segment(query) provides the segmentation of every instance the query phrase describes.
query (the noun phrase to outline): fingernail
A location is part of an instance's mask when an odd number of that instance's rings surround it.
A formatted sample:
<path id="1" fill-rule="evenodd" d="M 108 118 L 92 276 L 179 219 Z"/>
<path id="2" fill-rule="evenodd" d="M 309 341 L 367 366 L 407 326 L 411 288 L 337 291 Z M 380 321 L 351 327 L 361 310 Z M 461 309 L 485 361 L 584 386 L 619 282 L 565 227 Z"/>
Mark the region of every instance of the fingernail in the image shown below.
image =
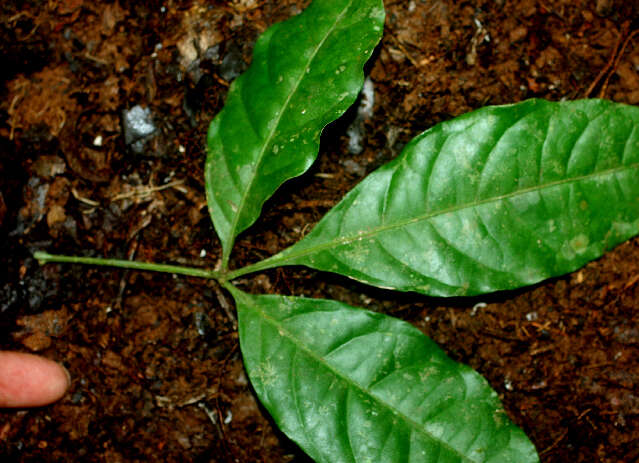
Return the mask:
<path id="1" fill-rule="evenodd" d="M 65 372 L 67 379 L 67 389 L 71 386 L 72 382 L 72 378 L 70 373 L 67 368 L 62 365 L 61 365 L 64 372 Z"/>

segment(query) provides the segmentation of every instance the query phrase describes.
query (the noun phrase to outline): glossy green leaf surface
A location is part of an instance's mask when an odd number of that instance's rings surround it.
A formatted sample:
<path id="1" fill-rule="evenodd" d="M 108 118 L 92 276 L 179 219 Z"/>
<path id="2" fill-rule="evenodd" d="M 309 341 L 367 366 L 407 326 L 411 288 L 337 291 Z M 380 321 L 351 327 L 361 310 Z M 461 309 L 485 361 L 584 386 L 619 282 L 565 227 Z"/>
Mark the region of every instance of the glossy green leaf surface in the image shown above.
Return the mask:
<path id="1" fill-rule="evenodd" d="M 223 246 L 223 262 L 227 262 L 235 237 L 253 223 L 259 215 L 263 204 L 283 182 L 306 171 L 316 158 L 322 129 L 345 112 L 354 101 L 363 84 L 363 66 L 371 55 L 382 34 L 385 15 L 382 0 L 315 0 L 302 14 L 271 27 L 260 36 L 255 46 L 251 67 L 231 85 L 224 108 L 211 123 L 207 137 L 208 152 L 205 170 L 206 192 L 210 214 Z"/>
<path id="2" fill-rule="evenodd" d="M 438 125 L 414 139 L 396 159 L 367 177 L 324 217 L 304 239 L 278 255 L 251 267 L 251 271 L 279 265 L 299 264 L 344 275 L 376 286 L 440 296 L 469 295 L 520 287 L 574 270 L 639 232 L 639 108 L 600 100 L 555 103 L 539 100 L 529 100 L 519 104 L 484 108 Z"/>
<path id="3" fill-rule="evenodd" d="M 380 314 L 354 308 L 335 301 L 278 296 L 253 296 L 232 289 L 238 309 L 240 342 L 246 368 L 256 392 L 281 429 L 317 462 L 433 463 L 458 462 L 526 463 L 539 461 L 534 448 L 521 430 L 509 421 L 495 393 L 481 376 L 468 367 L 450 360 L 436 344 L 408 323 Z"/>

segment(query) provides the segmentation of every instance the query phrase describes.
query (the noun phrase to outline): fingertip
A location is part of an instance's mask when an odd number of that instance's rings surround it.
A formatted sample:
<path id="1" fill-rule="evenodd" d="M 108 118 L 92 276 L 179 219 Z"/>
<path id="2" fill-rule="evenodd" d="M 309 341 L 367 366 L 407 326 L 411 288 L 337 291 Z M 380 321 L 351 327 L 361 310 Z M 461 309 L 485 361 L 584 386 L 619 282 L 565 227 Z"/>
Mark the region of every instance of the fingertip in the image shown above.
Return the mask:
<path id="1" fill-rule="evenodd" d="M 65 394 L 71 383 L 69 372 L 61 365 L 51 360 L 31 354 L 11 352 L 0 352 L 0 407 L 10 407 L 14 408 L 43 406 L 59 400 Z"/>

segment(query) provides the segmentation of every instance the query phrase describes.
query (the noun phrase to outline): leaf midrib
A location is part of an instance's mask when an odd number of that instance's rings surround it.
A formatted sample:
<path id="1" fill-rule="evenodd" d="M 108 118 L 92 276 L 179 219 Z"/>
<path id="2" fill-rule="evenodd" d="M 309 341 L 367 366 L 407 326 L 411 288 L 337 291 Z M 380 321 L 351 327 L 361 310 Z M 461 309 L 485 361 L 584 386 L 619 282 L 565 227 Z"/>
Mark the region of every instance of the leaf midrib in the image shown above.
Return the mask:
<path id="1" fill-rule="evenodd" d="M 474 208 L 520 196 L 569 183 L 578 183 L 582 181 L 615 174 L 616 173 L 639 168 L 639 162 L 585 175 L 564 179 L 515 191 L 494 197 L 488 198 L 472 203 L 466 203 L 424 214 L 420 216 L 377 227 L 365 232 L 350 236 L 339 237 L 295 253 L 285 254 L 286 250 L 252 266 L 247 267 L 251 272 L 277 266 L 287 261 L 294 260 L 327 249 L 340 246 L 371 237 L 387 231 L 400 228 L 436 217 L 457 212 L 469 208 Z"/>
<path id="2" fill-rule="evenodd" d="M 239 219 L 243 212 L 246 201 L 255 181 L 258 171 L 262 163 L 267 148 L 272 142 L 280 122 L 290 103 L 306 76 L 311 64 L 322 47 L 328 38 L 334 31 L 337 25 L 343 18 L 346 12 L 352 5 L 354 0 L 350 0 L 341 12 L 337 16 L 334 22 L 325 35 L 315 48 L 312 53 L 302 71 L 299 78 L 296 82 L 284 103 L 276 119 L 270 132 L 265 140 L 257 158 L 256 164 L 251 174 L 250 179 L 243 192 L 238 206 L 237 211 L 234 215 L 229 235 L 231 240 L 234 240 Z"/>
<path id="3" fill-rule="evenodd" d="M 429 439 L 440 444 L 462 458 L 465 461 L 472 463 L 481 463 L 481 461 L 470 458 L 458 450 L 451 446 L 445 441 L 434 436 L 426 430 L 420 424 L 386 402 L 358 383 L 351 379 L 339 370 L 335 368 L 303 343 L 297 342 L 297 338 L 293 334 L 274 318 L 261 309 L 259 305 L 248 304 L 249 298 L 245 299 L 242 294 L 242 298 L 248 306 L 257 311 L 264 320 L 276 328 L 279 335 L 286 338 L 300 350 L 323 366 L 337 377 L 358 391 L 371 398 L 382 407 L 388 409 L 391 413 L 407 422 L 415 430 Z M 395 336 L 396 333 L 389 331 L 375 331 L 379 333 L 386 333 Z"/>

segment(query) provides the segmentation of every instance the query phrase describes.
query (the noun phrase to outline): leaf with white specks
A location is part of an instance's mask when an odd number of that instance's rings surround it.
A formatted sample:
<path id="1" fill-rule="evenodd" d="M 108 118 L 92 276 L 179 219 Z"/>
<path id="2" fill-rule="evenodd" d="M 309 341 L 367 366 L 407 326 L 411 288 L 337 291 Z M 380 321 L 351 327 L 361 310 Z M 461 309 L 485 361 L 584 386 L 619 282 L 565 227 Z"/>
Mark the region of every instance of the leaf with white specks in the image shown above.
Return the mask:
<path id="1" fill-rule="evenodd" d="M 367 177 L 322 219 L 309 235 L 293 246 L 250 269 L 255 270 L 282 265 L 299 264 L 344 275 L 372 285 L 439 296 L 470 295 L 520 287 L 574 270 L 639 232 L 639 108 L 602 100 L 586 100 L 556 103 L 540 100 L 529 100 L 518 104 L 487 107 L 435 126 L 409 143 L 399 157 Z"/>
<path id="2" fill-rule="evenodd" d="M 231 85 L 224 108 L 211 123 L 207 137 L 208 152 L 205 170 L 207 200 L 211 217 L 223 246 L 223 267 L 227 262 L 236 236 L 255 222 L 260 214 L 263 203 L 287 180 L 303 173 L 311 166 L 318 153 L 320 134 L 325 126 L 342 115 L 355 100 L 363 84 L 363 67 L 381 38 L 385 15 L 382 0 L 315 0 L 303 13 L 288 20 L 274 25 L 261 35 L 255 46 L 251 67 Z"/>
<path id="3" fill-rule="evenodd" d="M 539 461 L 533 446 L 521 430 L 508 419 L 495 393 L 481 376 L 468 367 L 452 361 L 436 344 L 410 324 L 385 315 L 354 308 L 335 301 L 279 296 L 255 296 L 231 289 L 237 305 L 241 348 L 247 372 L 260 399 L 282 430 L 317 462 L 434 463 L 464 462 L 507 463 L 530 463 Z"/>

